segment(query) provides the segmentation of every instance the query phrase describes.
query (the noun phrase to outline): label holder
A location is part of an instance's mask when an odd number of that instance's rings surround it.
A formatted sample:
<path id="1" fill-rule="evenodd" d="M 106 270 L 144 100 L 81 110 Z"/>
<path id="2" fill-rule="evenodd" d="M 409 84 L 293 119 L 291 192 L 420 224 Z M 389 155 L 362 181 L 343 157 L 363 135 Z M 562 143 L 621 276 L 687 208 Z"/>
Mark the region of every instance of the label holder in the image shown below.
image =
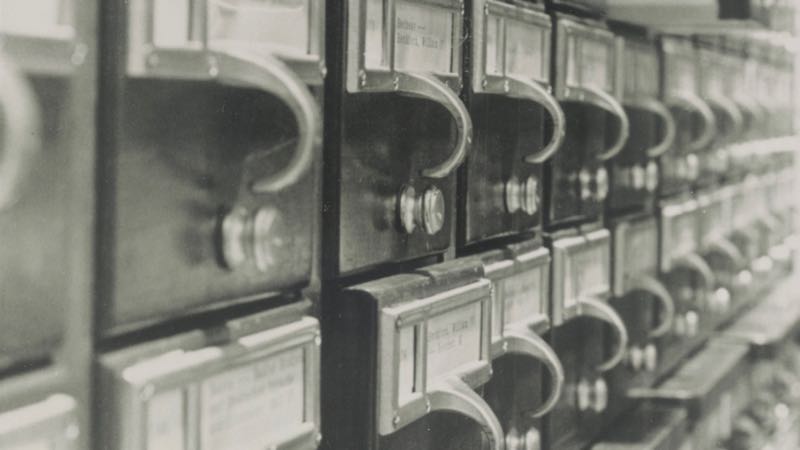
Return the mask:
<path id="1" fill-rule="evenodd" d="M 616 118 L 619 123 L 619 130 L 613 143 L 597 156 L 604 161 L 612 158 L 622 150 L 630 133 L 630 125 L 626 112 L 617 98 L 623 98 L 622 85 L 617 80 L 617 69 L 619 54 L 619 43 L 611 32 L 600 26 L 593 26 L 560 16 L 556 20 L 556 63 L 558 76 L 555 81 L 555 95 L 560 101 L 585 103 L 604 110 Z M 605 74 L 600 87 L 591 80 L 583 80 L 583 73 L 575 72 L 586 65 L 581 53 L 583 46 L 588 44 L 599 48 L 604 47 L 607 58 L 604 65 Z"/>
<path id="2" fill-rule="evenodd" d="M 551 328 L 547 302 L 549 291 L 549 268 L 551 259 L 547 248 L 540 248 L 532 251 L 516 255 L 513 260 L 506 259 L 483 265 L 485 275 L 495 283 L 499 283 L 508 278 L 522 275 L 537 276 L 541 279 L 538 282 L 540 301 L 539 312 L 507 322 L 506 317 L 505 299 L 501 298 L 502 290 L 495 286 L 493 298 L 493 318 L 491 351 L 493 359 L 505 354 L 512 354 L 530 357 L 542 363 L 551 375 L 550 394 L 535 411 L 530 412 L 532 417 L 541 417 L 553 409 L 560 398 L 565 380 L 564 369 L 557 355 L 547 342 L 540 336 Z M 530 273 L 536 269 L 538 274 Z"/>
<path id="3" fill-rule="evenodd" d="M 378 426 L 380 435 L 389 435 L 430 412 L 431 404 L 430 394 L 438 381 L 454 377 L 459 379 L 473 389 L 488 381 L 491 371 L 490 354 L 491 282 L 485 278 L 470 284 L 428 297 L 384 308 L 380 312 L 378 381 Z M 439 375 L 435 380 L 429 380 L 427 363 L 428 351 L 428 324 L 431 319 L 476 305 L 480 308 L 480 338 L 479 359 L 463 364 L 453 372 Z M 416 336 L 413 355 L 414 369 L 413 392 L 401 398 L 399 386 L 401 330 L 414 326 Z"/>
<path id="4" fill-rule="evenodd" d="M 397 4 L 404 2 L 410 5 L 442 9 L 454 16 L 452 22 L 451 59 L 449 72 L 431 71 L 421 71 L 432 74 L 456 93 L 462 88 L 461 67 L 461 53 L 460 38 L 463 32 L 463 15 L 464 5 L 463 0 L 349 0 L 349 5 L 347 44 L 347 90 L 352 93 L 365 92 L 393 92 L 401 90 L 402 81 L 399 74 L 405 71 L 396 68 L 396 32 Z M 367 67 L 367 7 L 382 7 L 382 44 L 379 48 L 382 53 L 379 67 Z"/>
<path id="5" fill-rule="evenodd" d="M 553 132 L 550 140 L 542 150 L 526 156 L 525 161 L 536 164 L 548 159 L 559 150 L 564 139 L 566 123 L 563 111 L 551 91 L 549 80 L 550 54 L 550 34 L 551 26 L 549 16 L 543 13 L 516 5 L 512 5 L 494 0 L 484 0 L 473 5 L 473 24 L 474 44 L 472 48 L 472 74 L 471 88 L 473 92 L 480 94 L 493 94 L 528 100 L 541 106 L 546 110 L 553 123 Z M 521 31 L 539 33 L 539 51 L 533 53 L 538 62 L 527 61 L 528 65 L 538 66 L 539 73 L 523 73 L 519 70 L 512 70 L 512 62 L 509 56 L 511 26 Z M 490 43 L 494 43 L 494 55 L 490 55 Z M 488 61 L 493 61 L 491 70 Z M 534 45 L 530 41 L 525 45 Z"/>
<path id="6" fill-rule="evenodd" d="M 35 24 L 15 23 L 11 26 L 0 26 L 0 40 L 2 40 L 2 52 L 25 72 L 64 76 L 70 75 L 84 62 L 87 50 L 86 44 L 78 41 L 75 26 L 75 16 L 78 6 L 71 0 L 60 0 L 55 17 L 50 17 L 54 22 L 43 25 Z M 15 21 L 14 11 L 9 12 L 4 10 L 3 13 Z M 16 4 L 31 6 L 26 0 L 15 0 Z"/>
<path id="7" fill-rule="evenodd" d="M 55 393 L 39 402 L 8 411 L 0 411 L 0 423 L 7 425 L 0 429 L 0 448 L 38 448 L 39 442 L 44 446 L 57 445 L 57 448 L 67 450 L 78 450 L 76 441 L 79 431 L 76 413 L 77 404 L 74 398 L 65 394 Z M 17 426 L 7 426 L 15 423 Z"/>
<path id="8" fill-rule="evenodd" d="M 577 253 L 584 251 L 588 248 L 606 246 L 609 260 L 611 251 L 610 232 L 606 229 L 599 229 L 585 234 L 560 239 L 553 242 L 552 287 L 551 306 L 553 325 L 559 326 L 570 320 L 580 316 L 589 317 L 605 322 L 613 328 L 617 337 L 617 345 L 616 350 L 611 357 L 596 367 L 597 371 L 604 372 L 612 369 L 624 359 L 628 345 L 628 336 L 626 327 L 620 316 L 606 301 L 611 294 L 611 285 L 610 260 L 605 262 L 605 284 L 591 287 L 574 286 L 576 277 L 572 274 L 571 261 Z"/>
<path id="9" fill-rule="evenodd" d="M 273 329 L 245 336 L 227 345 L 220 347 L 212 346 L 186 352 L 179 350 L 165 353 L 114 371 L 114 394 L 116 398 L 118 434 L 112 433 L 115 439 L 130 444 L 130 450 L 147 449 L 147 418 L 148 402 L 160 394 L 181 391 L 184 403 L 182 423 L 185 448 L 199 447 L 201 438 L 200 387 L 205 380 L 228 371 L 262 361 L 291 350 L 302 349 L 303 367 L 303 420 L 291 430 L 279 436 L 278 441 L 269 443 L 275 449 L 290 449 L 303 442 L 316 444 L 319 439 L 320 410 L 319 401 L 319 326 L 316 319 L 305 317 L 298 321 Z"/>
<path id="10" fill-rule="evenodd" d="M 672 148 L 677 135 L 677 127 L 674 117 L 664 103 L 659 100 L 659 66 L 658 55 L 654 44 L 621 37 L 617 37 L 617 63 L 615 72 L 618 85 L 618 92 L 623 93 L 623 103 L 625 107 L 643 111 L 655 115 L 663 125 L 663 132 L 661 140 L 645 150 L 648 157 L 657 158 Z"/>
<path id="11" fill-rule="evenodd" d="M 211 42 L 208 13 L 210 0 L 171 0 L 185 2 L 187 15 L 185 27 L 187 34 L 178 41 L 167 44 L 157 44 L 156 27 L 156 0 L 132 0 L 128 9 L 129 17 L 127 70 L 129 76 L 142 77 L 200 79 L 216 78 L 220 62 L 214 53 L 230 51 L 245 54 L 247 58 L 256 61 L 261 57 L 271 57 L 279 59 L 307 84 L 321 86 L 325 75 L 325 22 L 324 18 L 325 0 L 306 0 L 309 14 L 308 31 L 308 47 L 306 52 L 290 51 L 271 47 L 262 43 L 256 50 L 243 43 L 228 43 L 219 47 Z"/>

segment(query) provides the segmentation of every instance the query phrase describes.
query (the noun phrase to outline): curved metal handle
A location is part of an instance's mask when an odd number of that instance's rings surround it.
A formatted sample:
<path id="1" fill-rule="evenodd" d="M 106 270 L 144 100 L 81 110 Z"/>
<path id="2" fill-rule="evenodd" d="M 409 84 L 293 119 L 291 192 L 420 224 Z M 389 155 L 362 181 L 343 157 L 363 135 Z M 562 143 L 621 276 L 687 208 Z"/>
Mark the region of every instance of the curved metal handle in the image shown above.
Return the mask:
<path id="1" fill-rule="evenodd" d="M 653 98 L 644 97 L 625 101 L 625 105 L 631 108 L 645 110 L 659 117 L 664 125 L 664 134 L 662 140 L 658 143 L 645 151 L 648 157 L 653 158 L 657 158 L 669 150 L 673 146 L 677 131 L 675 119 L 667 107 L 661 102 Z"/>
<path id="2" fill-rule="evenodd" d="M 667 100 L 667 104 L 673 106 L 697 112 L 703 119 L 703 130 L 695 140 L 689 143 L 688 148 L 690 152 L 698 151 L 703 149 L 711 143 L 715 136 L 716 132 L 716 119 L 710 107 L 704 100 L 692 93 L 687 92 L 675 93 Z"/>
<path id="3" fill-rule="evenodd" d="M 611 325 L 617 335 L 617 348 L 612 357 L 606 361 L 597 366 L 597 370 L 604 372 L 611 370 L 616 366 L 624 359 L 629 340 L 627 330 L 622 320 L 613 308 L 603 301 L 593 298 L 587 297 L 583 297 L 578 300 L 580 314 L 603 321 Z"/>
<path id="4" fill-rule="evenodd" d="M 0 56 L 0 112 L 4 126 L 2 143 L 0 149 L 0 210 L 6 209 L 18 199 L 20 189 L 27 177 L 35 156 L 41 150 L 41 141 L 42 127 L 39 107 L 32 87 L 28 81 L 10 61 Z"/>
<path id="5" fill-rule="evenodd" d="M 473 124 L 467 108 L 458 96 L 445 84 L 434 76 L 426 73 L 418 73 L 398 72 L 398 92 L 403 94 L 426 99 L 443 105 L 452 116 L 456 125 L 458 138 L 455 147 L 447 160 L 436 166 L 422 170 L 422 175 L 431 178 L 443 178 L 448 176 L 462 164 L 472 144 Z"/>
<path id="6" fill-rule="evenodd" d="M 648 333 L 649 338 L 658 338 L 664 336 L 671 330 L 676 310 L 674 299 L 662 282 L 654 277 L 646 275 L 640 275 L 633 280 L 630 286 L 630 290 L 641 290 L 649 293 L 658 299 L 662 309 L 661 313 L 662 321 Z"/>
<path id="7" fill-rule="evenodd" d="M 556 405 L 561 396 L 565 380 L 564 369 L 560 360 L 553 349 L 536 333 L 526 327 L 513 327 L 504 331 L 504 338 L 508 347 L 507 352 L 531 357 L 542 362 L 547 369 L 551 377 L 552 388 L 548 397 L 538 409 L 532 413 L 532 417 L 537 418 L 549 413 Z"/>
<path id="8" fill-rule="evenodd" d="M 723 237 L 717 237 L 710 242 L 707 247 L 708 250 L 720 253 L 731 261 L 735 268 L 741 268 L 747 265 L 745 256 L 741 252 L 731 241 Z"/>
<path id="9" fill-rule="evenodd" d="M 729 135 L 734 138 L 739 137 L 743 134 L 745 122 L 743 115 L 737 104 L 732 100 L 723 96 L 712 96 L 707 99 L 709 104 L 713 104 L 725 112 L 725 113 L 730 119 L 733 125 L 732 126 L 733 129 Z"/>
<path id="10" fill-rule="evenodd" d="M 258 88 L 278 97 L 289 107 L 296 121 L 299 135 L 296 149 L 290 161 L 284 169 L 270 176 L 254 181 L 250 189 L 257 193 L 278 192 L 298 182 L 301 178 L 312 166 L 317 150 L 322 142 L 322 121 L 318 105 L 305 83 L 287 66 L 278 59 L 266 54 L 255 55 L 236 49 L 226 49 L 212 53 L 218 64 L 218 78 L 220 82 L 231 85 Z"/>
<path id="11" fill-rule="evenodd" d="M 683 267 L 696 272 L 701 276 L 706 291 L 709 292 L 714 289 L 715 283 L 716 283 L 714 274 L 712 270 L 705 260 L 702 257 L 695 253 L 691 253 L 678 259 L 675 263 L 675 267 Z"/>
<path id="12" fill-rule="evenodd" d="M 503 429 L 497 417 L 484 399 L 458 377 L 451 376 L 436 382 L 428 391 L 428 399 L 430 406 L 430 411 L 441 411 L 454 412 L 470 418 L 479 424 L 487 437 L 493 450 L 505 450 L 505 442 Z"/>
<path id="13" fill-rule="evenodd" d="M 531 155 L 526 156 L 524 160 L 529 163 L 536 164 L 542 163 L 550 158 L 560 149 L 566 134 L 566 119 L 563 110 L 558 102 L 552 94 L 545 88 L 536 82 L 523 78 L 512 76 L 507 76 L 507 80 L 510 86 L 510 91 L 517 93 L 520 97 L 541 105 L 548 113 L 552 119 L 553 123 L 553 129 L 551 139 L 544 148 L 540 151 Z"/>
<path id="14" fill-rule="evenodd" d="M 597 156 L 604 161 L 612 158 L 618 154 L 624 147 L 630 133 L 630 123 L 626 113 L 623 107 L 617 99 L 603 90 L 595 87 L 582 87 L 581 89 L 586 95 L 586 100 L 595 105 L 609 112 L 619 120 L 620 124 L 619 134 L 613 145 Z"/>

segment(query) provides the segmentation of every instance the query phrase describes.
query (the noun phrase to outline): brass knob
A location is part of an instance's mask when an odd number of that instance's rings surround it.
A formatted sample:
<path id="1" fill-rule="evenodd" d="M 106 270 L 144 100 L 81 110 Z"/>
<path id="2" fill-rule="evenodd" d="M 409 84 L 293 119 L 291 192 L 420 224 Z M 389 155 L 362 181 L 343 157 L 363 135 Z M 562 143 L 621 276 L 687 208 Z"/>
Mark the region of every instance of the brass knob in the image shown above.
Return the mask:
<path id="1" fill-rule="evenodd" d="M 659 179 L 658 166 L 655 161 L 650 161 L 647 165 L 645 171 L 645 187 L 648 192 L 654 192 L 657 188 Z"/>
<path id="2" fill-rule="evenodd" d="M 686 336 L 693 337 L 697 335 L 699 330 L 699 316 L 697 312 L 693 311 L 689 311 L 685 314 Z"/>
<path id="3" fill-rule="evenodd" d="M 603 201 L 607 197 L 609 190 L 609 183 L 607 170 L 603 167 L 599 167 L 595 173 L 596 191 L 596 201 Z"/>
<path id="4" fill-rule="evenodd" d="M 580 188 L 580 198 L 583 200 L 589 200 L 592 196 L 592 189 L 591 185 L 592 181 L 592 175 L 586 168 L 580 170 L 578 176 Z"/>
<path id="5" fill-rule="evenodd" d="M 539 431 L 535 428 L 531 427 L 526 431 L 524 435 L 519 432 L 516 427 L 512 427 L 506 435 L 506 450 L 541 450 L 541 436 Z"/>
<path id="6" fill-rule="evenodd" d="M 262 272 L 266 272 L 275 264 L 270 246 L 265 244 L 270 236 L 272 227 L 278 215 L 275 209 L 263 207 L 253 213 L 245 208 L 235 208 L 224 217 L 221 228 L 221 239 L 222 255 L 225 265 L 230 269 L 238 269 L 250 264 Z"/>
<path id="7" fill-rule="evenodd" d="M 628 351 L 628 361 L 631 368 L 635 371 L 640 371 L 643 365 L 643 361 L 644 357 L 642 349 L 637 346 L 631 346 Z"/>
<path id="8" fill-rule="evenodd" d="M 638 165 L 634 165 L 631 169 L 632 177 L 632 185 L 633 189 L 638 190 L 643 189 L 646 185 L 646 177 L 645 168 Z"/>
<path id="9" fill-rule="evenodd" d="M 593 402 L 592 396 L 593 398 L 592 386 L 587 379 L 581 379 L 576 386 L 576 393 L 577 407 L 579 411 L 587 411 L 592 406 Z"/>
<path id="10" fill-rule="evenodd" d="M 647 371 L 652 372 L 656 370 L 658 365 L 658 349 L 654 343 L 649 343 L 645 348 L 643 353 L 644 355 L 644 369 Z"/>
<path id="11" fill-rule="evenodd" d="M 699 178 L 700 169 L 700 165 L 699 158 L 694 154 L 690 154 L 686 156 L 686 175 L 688 180 L 693 181 Z"/>
<path id="12" fill-rule="evenodd" d="M 595 380 L 593 388 L 593 397 L 592 408 L 595 412 L 600 413 L 604 411 L 608 405 L 608 399 L 609 393 L 607 384 L 604 379 L 601 377 Z"/>
<path id="13" fill-rule="evenodd" d="M 400 222 L 404 231 L 408 233 L 413 233 L 418 226 L 423 229 L 426 234 L 431 235 L 438 233 L 443 227 L 445 219 L 445 200 L 444 195 L 438 187 L 434 186 L 428 187 L 422 194 L 418 196 L 415 189 L 410 186 L 406 186 L 401 192 L 398 201 L 398 213 Z"/>

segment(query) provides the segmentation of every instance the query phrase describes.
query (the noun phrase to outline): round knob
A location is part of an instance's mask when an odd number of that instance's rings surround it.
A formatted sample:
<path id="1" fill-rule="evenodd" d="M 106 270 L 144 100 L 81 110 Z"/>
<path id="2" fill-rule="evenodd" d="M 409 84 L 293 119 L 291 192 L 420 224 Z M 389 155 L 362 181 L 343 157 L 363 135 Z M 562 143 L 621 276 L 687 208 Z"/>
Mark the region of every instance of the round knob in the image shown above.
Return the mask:
<path id="1" fill-rule="evenodd" d="M 594 391 L 592 408 L 595 412 L 600 413 L 606 409 L 608 405 L 608 388 L 607 384 L 603 378 L 597 378 L 594 384 L 593 391 Z"/>
<path id="2" fill-rule="evenodd" d="M 645 171 L 645 187 L 648 192 L 654 192 L 657 188 L 659 179 L 658 166 L 655 161 L 650 161 L 647 165 Z"/>
<path id="3" fill-rule="evenodd" d="M 515 177 L 511 177 L 505 184 L 505 205 L 508 213 L 513 213 L 521 209 L 521 197 L 520 193 L 521 189 L 519 180 Z"/>
<path id="4" fill-rule="evenodd" d="M 689 170 L 685 159 L 678 159 L 675 163 L 675 176 L 677 179 L 686 181 L 689 180 Z"/>
<path id="5" fill-rule="evenodd" d="M 415 188 L 408 186 L 401 191 L 398 201 L 399 205 L 398 212 L 400 222 L 404 230 L 409 234 L 413 232 L 418 226 L 423 229 L 426 234 L 431 235 L 438 233 L 443 227 L 445 219 L 445 200 L 444 195 L 438 187 L 432 186 L 426 189 L 421 195 L 417 196 Z"/>
<path id="6" fill-rule="evenodd" d="M 278 215 L 277 210 L 270 208 L 260 208 L 254 214 L 244 208 L 236 208 L 224 217 L 221 228 L 222 254 L 225 265 L 231 269 L 236 269 L 252 263 L 260 272 L 266 272 L 277 262 L 273 260 L 273 250 L 268 238 Z"/>
<path id="7" fill-rule="evenodd" d="M 585 411 L 589 409 L 593 404 L 592 394 L 592 387 L 587 379 L 582 379 L 577 383 L 576 388 L 577 406 L 579 411 Z"/>
<path id="8" fill-rule="evenodd" d="M 636 190 L 640 190 L 645 188 L 646 184 L 646 176 L 645 169 L 638 165 L 634 165 L 631 170 L 632 180 L 632 187 Z"/>
<path id="9" fill-rule="evenodd" d="M 656 370 L 658 365 L 658 349 L 655 344 L 651 343 L 645 347 L 644 352 L 644 367 L 646 371 L 652 372 Z"/>
<path id="10" fill-rule="evenodd" d="M 738 272 L 736 276 L 736 282 L 739 287 L 747 287 L 752 283 L 753 279 L 752 272 L 749 270 L 745 269 Z"/>
<path id="11" fill-rule="evenodd" d="M 523 449 L 526 450 L 540 450 L 542 446 L 542 441 L 540 432 L 536 428 L 530 427 L 525 435 L 525 439 Z"/>
<path id="12" fill-rule="evenodd" d="M 534 215 L 538 212 L 539 202 L 539 195 L 538 188 L 539 184 L 537 178 L 534 176 L 529 176 L 521 187 L 520 193 L 522 210 L 529 215 Z"/>
<path id="13" fill-rule="evenodd" d="M 673 321 L 673 328 L 675 336 L 686 336 L 686 319 L 684 315 L 676 315 Z"/>
<path id="14" fill-rule="evenodd" d="M 762 275 L 769 273 L 774 267 L 774 262 L 772 256 L 763 256 L 756 259 L 752 264 L 752 268 L 755 273 Z"/>
<path id="15" fill-rule="evenodd" d="M 699 315 L 694 311 L 689 311 L 685 314 L 686 332 L 686 336 L 692 337 L 696 336 L 699 330 Z"/>
<path id="16" fill-rule="evenodd" d="M 729 310 L 731 301 L 731 297 L 730 293 L 726 288 L 720 287 L 714 291 L 711 297 L 711 309 L 716 312 L 723 313 L 727 312 Z"/>
<path id="17" fill-rule="evenodd" d="M 635 371 L 641 370 L 643 362 L 643 354 L 642 349 L 637 346 L 631 346 L 628 351 L 628 360 L 631 368 Z"/>
<path id="18" fill-rule="evenodd" d="M 538 181 L 535 176 L 530 176 L 522 183 L 515 177 L 510 178 L 505 185 L 505 203 L 506 209 L 510 214 L 520 210 L 529 215 L 533 215 L 537 213 L 539 204 L 538 191 Z"/>
<path id="19" fill-rule="evenodd" d="M 609 186 L 608 175 L 607 171 L 604 167 L 600 167 L 596 172 L 596 182 L 597 190 L 596 199 L 599 201 L 603 201 L 607 197 L 609 190 Z"/>
<path id="20" fill-rule="evenodd" d="M 580 190 L 580 196 L 582 200 L 589 200 L 592 196 L 592 191 L 591 187 L 592 177 L 591 173 L 585 168 L 580 171 L 578 176 L 579 180 Z"/>
<path id="21" fill-rule="evenodd" d="M 532 427 L 529 428 L 523 436 L 519 431 L 513 426 L 506 435 L 505 445 L 506 443 L 506 450 L 541 450 L 541 436 L 539 432 L 536 428 Z"/>
<path id="22" fill-rule="evenodd" d="M 690 154 L 686 156 L 686 173 L 688 180 L 695 180 L 699 177 L 700 167 L 699 158 L 694 154 Z"/>

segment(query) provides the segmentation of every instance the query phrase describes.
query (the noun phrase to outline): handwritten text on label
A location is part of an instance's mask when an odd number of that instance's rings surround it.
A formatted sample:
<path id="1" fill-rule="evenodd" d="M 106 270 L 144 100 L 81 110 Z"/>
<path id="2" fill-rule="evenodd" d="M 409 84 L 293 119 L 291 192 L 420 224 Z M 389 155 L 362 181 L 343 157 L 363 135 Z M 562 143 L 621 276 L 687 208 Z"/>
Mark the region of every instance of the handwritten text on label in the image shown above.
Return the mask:
<path id="1" fill-rule="evenodd" d="M 302 423 L 304 418 L 304 352 L 301 347 L 270 357 L 266 360 L 254 363 L 213 376 L 202 383 L 201 390 L 201 449 L 206 450 L 260 450 L 273 443 L 277 436 L 282 436 L 296 426 Z"/>
<path id="2" fill-rule="evenodd" d="M 400 70 L 418 70 L 439 73 L 453 73 L 452 58 L 454 32 L 454 23 L 453 12 L 438 7 L 416 4 L 405 1 L 399 1 L 396 5 L 395 40 L 395 67 Z"/>
<path id="3" fill-rule="evenodd" d="M 450 372 L 467 363 L 480 360 L 481 340 L 481 304 L 473 303 L 429 319 L 427 334 L 427 376 L 429 381 L 439 376 Z"/>

